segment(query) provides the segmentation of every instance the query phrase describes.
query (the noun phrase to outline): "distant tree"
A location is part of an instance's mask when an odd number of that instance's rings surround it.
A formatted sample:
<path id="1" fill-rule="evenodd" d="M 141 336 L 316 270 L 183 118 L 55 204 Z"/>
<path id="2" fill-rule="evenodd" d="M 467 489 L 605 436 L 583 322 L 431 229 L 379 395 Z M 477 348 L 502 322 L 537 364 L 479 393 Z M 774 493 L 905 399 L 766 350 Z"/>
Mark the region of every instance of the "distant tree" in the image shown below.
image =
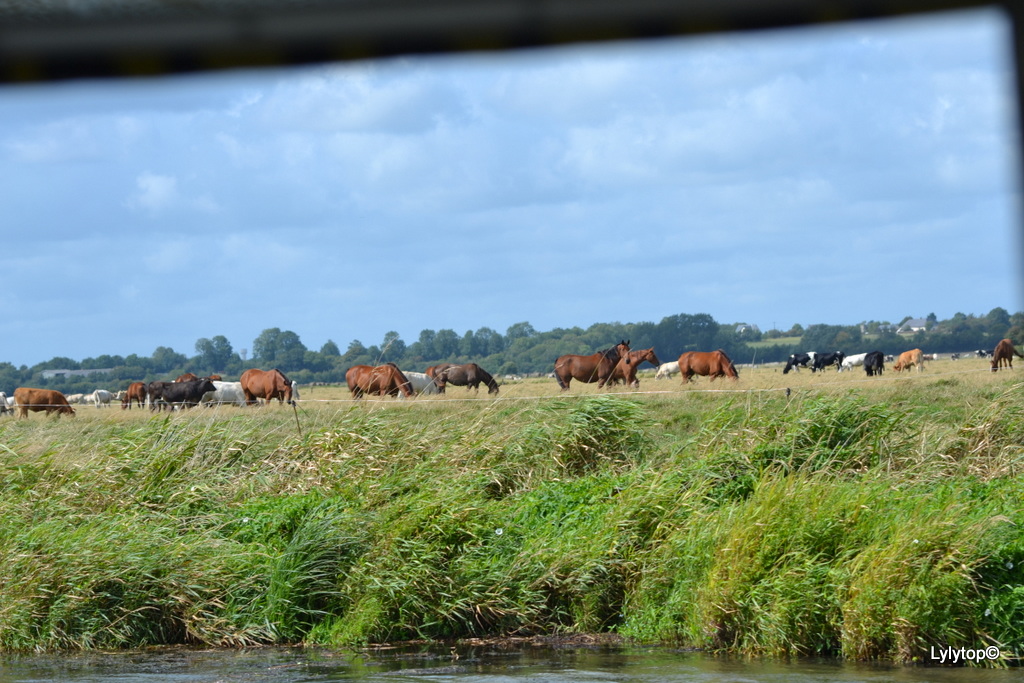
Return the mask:
<path id="1" fill-rule="evenodd" d="M 998 307 L 991 310 L 985 317 L 988 327 L 989 332 L 994 335 L 1001 337 L 1011 325 L 1009 313 L 1003 308 Z"/>
<path id="2" fill-rule="evenodd" d="M 217 335 L 213 339 L 201 338 L 196 341 L 195 348 L 198 355 L 196 361 L 203 370 L 210 372 L 225 371 L 232 359 L 233 350 L 229 341 L 222 335 Z"/>
<path id="3" fill-rule="evenodd" d="M 433 345 L 435 353 L 434 358 L 439 359 L 445 359 L 454 358 L 459 355 L 460 340 L 456 332 L 450 329 L 440 329 L 435 336 Z"/>
<path id="4" fill-rule="evenodd" d="M 389 331 L 385 335 L 381 345 L 383 359 L 387 361 L 396 362 L 402 358 L 406 352 L 406 345 L 397 332 L 393 331 Z"/>
<path id="5" fill-rule="evenodd" d="M 253 341 L 253 359 L 262 364 L 276 366 L 290 370 L 301 368 L 305 353 L 307 350 L 296 333 L 291 331 L 283 331 L 278 328 L 267 328 Z"/>
<path id="6" fill-rule="evenodd" d="M 534 337 L 537 333 L 536 331 L 530 323 L 525 321 L 523 322 L 516 323 L 507 328 L 505 336 L 507 342 L 511 344 L 514 340 L 522 338 L 529 338 Z"/>
<path id="7" fill-rule="evenodd" d="M 936 314 L 933 312 L 928 314 L 926 318 L 926 329 L 930 330 L 936 325 L 938 320 Z"/>
<path id="8" fill-rule="evenodd" d="M 349 345 L 346 351 L 342 356 L 342 360 L 346 367 L 350 367 L 357 364 L 368 364 L 369 358 L 369 353 L 365 346 L 358 340 L 353 340 Z"/>
<path id="9" fill-rule="evenodd" d="M 156 373 L 168 373 L 181 368 L 186 364 L 188 359 L 184 354 L 176 353 L 172 348 L 168 347 L 160 346 L 152 353 L 152 371 Z"/>
<path id="10" fill-rule="evenodd" d="M 341 356 L 340 350 L 336 343 L 329 339 L 322 347 L 319 353 L 325 356 Z"/>

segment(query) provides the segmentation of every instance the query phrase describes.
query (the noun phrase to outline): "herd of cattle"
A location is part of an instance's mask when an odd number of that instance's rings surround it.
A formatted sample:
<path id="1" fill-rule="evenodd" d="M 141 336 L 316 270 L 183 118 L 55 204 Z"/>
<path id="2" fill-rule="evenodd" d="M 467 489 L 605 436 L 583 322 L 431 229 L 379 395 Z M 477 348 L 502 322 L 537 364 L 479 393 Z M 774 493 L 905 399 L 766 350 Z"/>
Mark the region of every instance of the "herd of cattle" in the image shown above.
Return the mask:
<path id="1" fill-rule="evenodd" d="M 219 374 L 200 378 L 189 372 L 172 381 L 132 382 L 126 390 L 115 393 L 100 389 L 88 394 L 65 395 L 55 390 L 19 387 L 10 398 L 0 391 L 0 414 L 17 410 L 23 419 L 31 411 L 75 415 L 73 404 L 92 404 L 99 408 L 119 399 L 122 409 L 147 406 L 152 410 L 192 408 L 197 405 L 231 404 L 245 406 L 276 400 L 294 405 L 299 398 L 298 386 L 278 369 L 269 370 L 249 369 L 235 382 L 223 381 Z M 638 389 L 637 369 L 644 362 L 657 367 L 656 379 L 670 378 L 679 373 L 684 384 L 697 375 L 738 379 L 738 371 L 723 350 L 682 353 L 677 361 L 661 363 L 652 349 L 631 350 L 627 339 L 610 348 L 590 355 L 564 355 L 557 358 L 553 374 L 562 390 L 568 390 L 572 379 L 586 383 L 597 382 L 599 388 L 621 383 Z M 492 375 L 475 363 L 459 364 L 446 363 L 430 367 L 423 373 L 402 371 L 393 362 L 377 366 L 357 365 L 346 371 L 346 383 L 354 399 L 369 395 L 405 397 L 443 393 L 448 384 L 479 390 L 480 383 L 486 385 L 490 394 L 499 393 L 499 385 Z M 812 352 L 791 354 L 783 370 L 783 375 L 803 367 L 818 372 L 834 366 L 840 372 L 862 366 L 868 376 L 880 376 L 887 361 L 896 373 L 916 367 L 921 373 L 925 361 L 935 357 L 913 348 L 896 357 L 876 351 L 846 356 L 843 352 Z M 1024 358 L 1009 339 L 1002 339 L 992 352 L 976 351 L 977 357 L 991 357 L 991 371 L 1012 366 L 1013 356 Z M 957 360 L 960 354 L 953 354 L 950 359 Z"/>

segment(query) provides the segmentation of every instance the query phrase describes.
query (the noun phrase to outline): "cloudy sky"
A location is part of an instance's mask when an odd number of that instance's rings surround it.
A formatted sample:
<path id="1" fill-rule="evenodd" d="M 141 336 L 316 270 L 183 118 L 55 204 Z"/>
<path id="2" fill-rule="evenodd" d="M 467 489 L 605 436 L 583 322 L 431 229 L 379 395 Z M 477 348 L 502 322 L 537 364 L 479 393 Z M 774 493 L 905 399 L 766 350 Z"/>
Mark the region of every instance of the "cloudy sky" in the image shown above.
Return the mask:
<path id="1" fill-rule="evenodd" d="M 515 53 L 422 57 L 119 82 L 77 82 L 0 88 L 0 168 L 3 209 L 0 361 L 31 365 L 56 356 L 149 355 L 160 345 L 192 356 L 196 340 L 224 334 L 236 350 L 247 349 L 266 327 L 293 331 L 314 351 L 331 338 L 344 350 L 353 339 L 376 345 L 392 329 L 411 344 L 423 329 L 498 330 L 526 320 L 540 331 L 603 322 L 655 321 L 679 313 L 708 313 L 721 323 L 749 322 L 764 329 L 920 317 L 1022 310 L 1018 112 L 1014 95 L 1009 23 L 994 9 L 944 16 L 754 33 L 559 48 Z"/>

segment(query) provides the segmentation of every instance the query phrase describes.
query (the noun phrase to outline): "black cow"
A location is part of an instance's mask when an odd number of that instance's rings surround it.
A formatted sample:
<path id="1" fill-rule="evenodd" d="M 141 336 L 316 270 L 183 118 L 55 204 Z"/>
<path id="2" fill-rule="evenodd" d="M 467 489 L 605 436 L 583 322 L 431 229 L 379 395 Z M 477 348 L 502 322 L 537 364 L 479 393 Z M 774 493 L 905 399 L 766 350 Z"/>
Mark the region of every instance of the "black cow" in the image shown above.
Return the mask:
<path id="1" fill-rule="evenodd" d="M 884 368 L 884 354 L 880 351 L 872 351 L 865 355 L 864 363 L 865 371 L 868 376 L 878 376 L 882 375 Z"/>
<path id="2" fill-rule="evenodd" d="M 172 410 L 176 404 L 186 408 L 198 405 L 204 394 L 217 390 L 212 381 L 206 378 L 182 382 L 151 382 L 147 388 L 151 402 L 150 409 L 158 407 L 161 411 L 165 405 Z"/>
<path id="3" fill-rule="evenodd" d="M 844 352 L 839 351 L 831 353 L 817 353 L 814 360 L 812 371 L 821 371 L 830 366 L 836 365 L 838 370 L 842 370 L 842 363 L 845 357 Z"/>
<path id="4" fill-rule="evenodd" d="M 812 362 L 812 355 L 805 353 L 799 353 L 795 354 L 791 354 L 783 370 L 783 374 L 787 374 L 791 369 L 796 368 L 798 372 L 800 367 L 808 368 L 808 364 Z"/>

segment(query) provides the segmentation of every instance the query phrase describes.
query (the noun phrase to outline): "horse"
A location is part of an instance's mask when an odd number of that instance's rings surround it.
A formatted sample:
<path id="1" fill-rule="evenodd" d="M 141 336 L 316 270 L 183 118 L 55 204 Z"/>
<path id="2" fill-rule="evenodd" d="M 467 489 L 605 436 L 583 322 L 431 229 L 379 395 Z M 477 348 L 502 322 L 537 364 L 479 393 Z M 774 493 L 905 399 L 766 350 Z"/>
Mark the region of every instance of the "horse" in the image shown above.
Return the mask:
<path id="1" fill-rule="evenodd" d="M 188 381 L 194 381 L 200 378 L 194 374 L 190 372 L 188 372 L 181 375 L 174 380 L 175 383 L 180 383 Z"/>
<path id="2" fill-rule="evenodd" d="M 598 388 L 603 388 L 610 378 L 616 365 L 623 356 L 627 356 L 629 349 L 629 340 L 622 340 L 613 347 L 588 356 L 571 354 L 560 356 L 555 363 L 554 373 L 557 381 L 562 390 L 568 390 L 572 379 L 576 379 L 585 383 L 598 382 Z"/>
<path id="3" fill-rule="evenodd" d="M 411 384 L 408 379 L 394 363 L 387 363 L 380 366 L 373 366 L 359 365 L 351 367 L 346 373 L 346 382 L 355 399 L 361 398 L 365 394 L 370 394 L 398 396 L 399 392 L 406 397 L 412 397 L 414 393 Z"/>
<path id="4" fill-rule="evenodd" d="M 679 358 L 679 366 L 683 384 L 689 382 L 694 375 L 709 376 L 711 381 L 718 377 L 728 377 L 734 380 L 738 380 L 738 374 L 732 362 L 722 349 L 710 352 L 685 352 Z"/>
<path id="5" fill-rule="evenodd" d="M 299 398 L 298 390 L 294 383 L 290 380 L 277 368 L 267 371 L 253 368 L 242 373 L 240 380 L 247 405 L 254 405 L 259 397 L 269 402 L 276 398 L 281 402 L 285 401 L 292 406 L 296 405 L 295 399 Z"/>
<path id="6" fill-rule="evenodd" d="M 997 372 L 999 368 L 1006 364 L 1011 370 L 1013 369 L 1012 362 L 1014 355 L 1020 357 L 1024 357 L 1021 353 L 1016 350 L 1011 339 L 1006 338 L 1000 341 L 996 346 L 992 353 L 991 368 L 991 372 Z"/>
<path id="7" fill-rule="evenodd" d="M 453 363 L 442 363 L 437 365 L 426 368 L 425 373 L 429 378 L 434 379 L 442 372 L 448 368 L 456 365 Z"/>
<path id="8" fill-rule="evenodd" d="M 471 388 L 477 393 L 481 382 L 487 385 L 489 394 L 497 394 L 499 390 L 498 384 L 488 372 L 475 363 L 469 363 L 462 365 L 451 365 L 440 372 L 435 378 L 439 392 L 444 393 L 447 384 L 467 387 L 467 391 Z"/>
<path id="9" fill-rule="evenodd" d="M 631 351 L 621 358 L 614 368 L 609 381 L 613 383 L 621 380 L 628 386 L 639 388 L 639 381 L 636 376 L 639 365 L 646 361 L 660 369 L 661 364 L 652 348 L 646 349 Z"/>
<path id="10" fill-rule="evenodd" d="M 365 365 L 357 365 L 349 368 L 345 373 L 346 383 L 354 399 L 360 399 L 364 393 L 364 388 L 368 381 L 369 376 L 373 369 L 373 366 Z"/>

